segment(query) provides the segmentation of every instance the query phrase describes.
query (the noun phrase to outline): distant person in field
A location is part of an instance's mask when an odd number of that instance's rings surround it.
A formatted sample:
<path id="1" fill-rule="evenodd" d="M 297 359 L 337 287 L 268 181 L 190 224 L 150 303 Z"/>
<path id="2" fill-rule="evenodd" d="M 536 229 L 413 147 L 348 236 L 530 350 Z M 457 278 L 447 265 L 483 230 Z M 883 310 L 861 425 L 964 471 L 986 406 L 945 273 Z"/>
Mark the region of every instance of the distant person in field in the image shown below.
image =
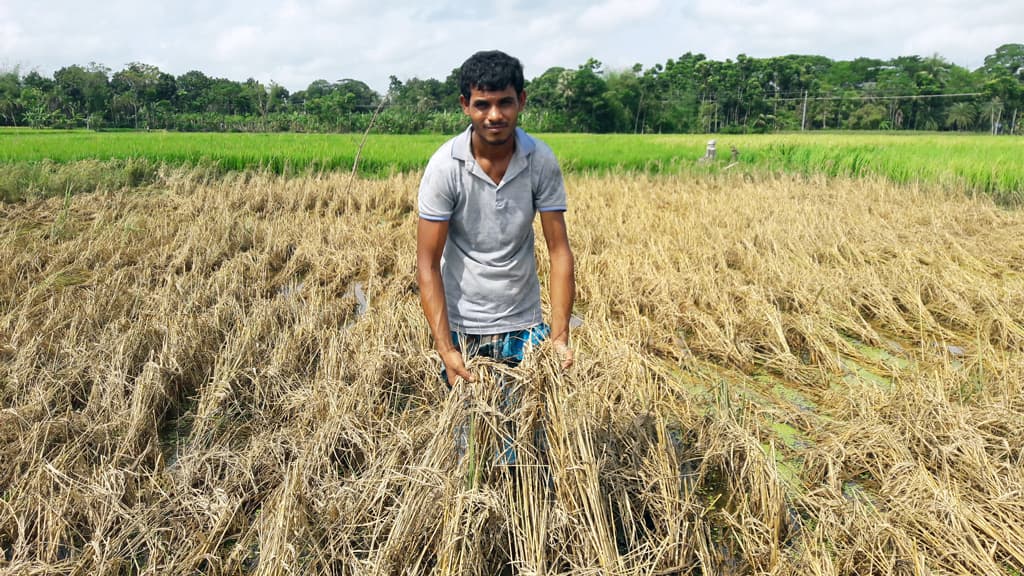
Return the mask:
<path id="1" fill-rule="evenodd" d="M 516 126 L 526 102 L 523 71 L 519 60 L 499 51 L 476 52 L 460 67 L 460 104 L 471 122 L 467 129 L 444 144 L 429 160 L 418 193 L 417 275 L 422 307 L 443 365 L 443 376 L 449 384 L 476 379 L 467 369 L 464 359 L 481 354 L 514 366 L 521 362 L 526 350 L 549 338 L 567 370 L 574 363 L 568 327 L 574 299 L 574 261 L 563 216 L 568 204 L 561 170 L 551 148 Z M 534 252 L 533 221 L 538 212 L 550 258 L 550 325 L 542 320 L 540 287 Z"/>

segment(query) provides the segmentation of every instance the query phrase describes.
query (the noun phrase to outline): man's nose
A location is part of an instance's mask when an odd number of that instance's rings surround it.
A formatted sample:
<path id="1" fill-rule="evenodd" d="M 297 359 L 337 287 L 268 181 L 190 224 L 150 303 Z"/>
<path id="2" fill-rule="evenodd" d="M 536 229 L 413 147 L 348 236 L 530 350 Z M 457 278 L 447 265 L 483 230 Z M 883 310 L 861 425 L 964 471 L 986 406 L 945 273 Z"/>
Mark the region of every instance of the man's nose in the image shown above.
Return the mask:
<path id="1" fill-rule="evenodd" d="M 491 106 L 488 111 L 487 119 L 491 121 L 498 121 L 503 118 L 502 111 L 500 106 Z"/>

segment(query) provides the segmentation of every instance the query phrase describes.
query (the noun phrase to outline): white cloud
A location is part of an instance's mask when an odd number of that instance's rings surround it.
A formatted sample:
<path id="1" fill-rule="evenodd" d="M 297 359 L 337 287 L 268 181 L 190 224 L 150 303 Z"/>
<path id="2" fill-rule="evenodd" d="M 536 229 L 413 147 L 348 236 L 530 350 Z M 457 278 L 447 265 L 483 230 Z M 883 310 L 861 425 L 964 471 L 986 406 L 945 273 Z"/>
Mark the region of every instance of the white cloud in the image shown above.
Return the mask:
<path id="1" fill-rule="evenodd" d="M 253 51 L 259 44 L 262 33 L 261 28 L 246 25 L 234 27 L 219 35 L 214 45 L 216 57 L 222 60 L 232 60 L 242 57 L 245 53 Z"/>
<path id="2" fill-rule="evenodd" d="M 14 51 L 19 42 L 20 30 L 14 22 L 0 21 L 0 52 L 5 53 L 15 52 Z"/>
<path id="3" fill-rule="evenodd" d="M 17 23 L 13 20 L 10 9 L 5 1 L 0 0 L 0 54 L 4 57 L 13 52 L 18 44 L 21 32 Z"/>
<path id="4" fill-rule="evenodd" d="M 295 0 L 287 0 L 276 10 L 277 17 L 282 20 L 295 20 L 300 18 L 302 14 L 302 9 L 300 4 Z"/>
<path id="5" fill-rule="evenodd" d="M 597 31 L 610 29 L 630 23 L 642 20 L 654 14 L 660 8 L 661 0 L 606 0 L 601 3 L 587 8 L 580 16 L 580 23 L 583 28 Z"/>
<path id="6" fill-rule="evenodd" d="M 537 16 L 528 19 L 523 29 L 529 37 L 540 40 L 547 40 L 552 38 L 564 31 L 566 26 L 564 16 L 560 14 Z"/>

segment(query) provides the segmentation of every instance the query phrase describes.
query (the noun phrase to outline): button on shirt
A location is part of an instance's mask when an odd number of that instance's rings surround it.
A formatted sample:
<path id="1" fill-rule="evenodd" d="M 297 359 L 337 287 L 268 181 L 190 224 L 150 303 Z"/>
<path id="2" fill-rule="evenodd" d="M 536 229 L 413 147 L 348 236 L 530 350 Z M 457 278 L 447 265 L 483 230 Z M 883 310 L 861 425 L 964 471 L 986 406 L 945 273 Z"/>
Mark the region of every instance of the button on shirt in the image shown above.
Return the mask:
<path id="1" fill-rule="evenodd" d="M 561 171 L 554 155 L 547 145 L 517 127 L 515 151 L 501 182 L 495 183 L 473 158 L 470 145 L 472 131 L 471 127 L 443 145 L 430 159 L 420 185 L 418 200 L 420 217 L 432 221 L 447 221 L 450 227 L 440 263 L 451 330 L 467 334 L 495 334 L 528 328 L 541 323 L 540 291 L 534 252 L 533 220 L 537 212 L 567 210 L 566 195 Z"/>

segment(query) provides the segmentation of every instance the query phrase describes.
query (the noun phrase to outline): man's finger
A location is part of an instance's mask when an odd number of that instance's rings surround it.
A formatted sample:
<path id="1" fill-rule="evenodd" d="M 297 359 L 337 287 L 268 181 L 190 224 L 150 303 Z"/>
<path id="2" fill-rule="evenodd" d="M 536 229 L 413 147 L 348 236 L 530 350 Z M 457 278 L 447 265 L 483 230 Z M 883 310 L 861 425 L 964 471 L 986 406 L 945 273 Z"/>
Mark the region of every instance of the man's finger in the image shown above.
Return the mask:
<path id="1" fill-rule="evenodd" d="M 566 348 L 564 353 L 564 357 L 562 365 L 562 369 L 567 369 L 571 367 L 574 363 L 574 354 L 572 348 Z"/>
<path id="2" fill-rule="evenodd" d="M 476 380 L 475 376 L 464 367 L 454 367 L 454 371 L 458 377 L 462 378 L 468 382 L 475 382 Z"/>
<path id="3" fill-rule="evenodd" d="M 562 369 L 568 369 L 574 364 L 574 356 L 573 349 L 564 343 L 556 340 L 553 344 L 556 352 L 562 360 Z"/>

